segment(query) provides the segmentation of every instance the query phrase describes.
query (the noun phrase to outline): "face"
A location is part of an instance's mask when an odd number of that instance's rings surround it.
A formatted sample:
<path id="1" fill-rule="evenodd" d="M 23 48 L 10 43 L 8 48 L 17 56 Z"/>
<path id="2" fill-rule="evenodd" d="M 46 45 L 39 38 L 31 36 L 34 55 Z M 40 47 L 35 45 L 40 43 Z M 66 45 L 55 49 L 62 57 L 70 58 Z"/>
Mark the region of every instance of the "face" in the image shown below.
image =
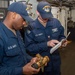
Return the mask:
<path id="1" fill-rule="evenodd" d="M 13 29 L 18 30 L 22 28 L 22 26 L 23 28 L 25 24 L 26 26 L 26 22 L 19 14 L 15 14 L 15 18 L 13 24 Z"/>
<path id="2" fill-rule="evenodd" d="M 45 19 L 42 18 L 40 14 L 38 18 L 43 22 L 45 23 L 49 20 L 47 18 Z"/>

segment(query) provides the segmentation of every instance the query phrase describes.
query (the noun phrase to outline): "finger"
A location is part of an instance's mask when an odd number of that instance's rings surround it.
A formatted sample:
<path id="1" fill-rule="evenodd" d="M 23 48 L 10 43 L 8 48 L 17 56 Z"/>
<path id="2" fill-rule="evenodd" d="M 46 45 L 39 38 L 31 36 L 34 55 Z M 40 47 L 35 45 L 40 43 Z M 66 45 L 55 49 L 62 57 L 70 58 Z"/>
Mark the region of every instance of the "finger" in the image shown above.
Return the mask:
<path id="1" fill-rule="evenodd" d="M 35 63 L 39 60 L 37 59 L 39 58 L 35 57 L 31 59 L 31 63 Z"/>
<path id="2" fill-rule="evenodd" d="M 55 43 L 52 43 L 52 47 L 56 46 L 55 45 Z"/>
<path id="3" fill-rule="evenodd" d="M 53 40 L 53 43 L 59 43 L 59 41 L 57 40 Z"/>
<path id="4" fill-rule="evenodd" d="M 37 73 L 40 71 L 40 67 L 39 69 L 36 69 L 32 72 Z"/>

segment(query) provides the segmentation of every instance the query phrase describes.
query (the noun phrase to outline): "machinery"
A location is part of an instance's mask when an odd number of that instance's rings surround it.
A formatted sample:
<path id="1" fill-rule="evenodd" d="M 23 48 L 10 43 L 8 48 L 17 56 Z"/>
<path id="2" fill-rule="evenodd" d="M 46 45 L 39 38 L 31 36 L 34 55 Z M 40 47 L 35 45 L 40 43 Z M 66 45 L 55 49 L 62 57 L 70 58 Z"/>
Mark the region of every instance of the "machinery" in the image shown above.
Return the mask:
<path id="1" fill-rule="evenodd" d="M 3 20 L 7 13 L 7 9 L 9 5 L 11 0 L 0 0 L 0 21 L 4 21 Z"/>
<path id="2" fill-rule="evenodd" d="M 42 68 L 42 73 L 44 71 L 44 67 L 50 60 L 48 56 L 46 56 L 42 57 L 40 54 L 36 54 L 36 57 L 39 58 L 39 61 L 38 61 L 31 66 L 36 69 L 41 68 Z"/>

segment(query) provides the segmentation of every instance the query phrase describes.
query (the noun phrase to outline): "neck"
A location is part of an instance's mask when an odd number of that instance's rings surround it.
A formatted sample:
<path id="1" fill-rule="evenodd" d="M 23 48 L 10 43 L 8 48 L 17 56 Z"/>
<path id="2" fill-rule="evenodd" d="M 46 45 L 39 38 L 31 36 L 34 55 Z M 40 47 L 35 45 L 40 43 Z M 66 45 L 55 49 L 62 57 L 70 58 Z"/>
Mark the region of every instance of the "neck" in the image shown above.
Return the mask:
<path id="1" fill-rule="evenodd" d="M 5 19 L 3 22 L 6 27 L 10 30 L 16 35 L 16 32 L 14 28 L 13 30 L 12 24 L 9 20 L 9 22 Z"/>
<path id="2" fill-rule="evenodd" d="M 38 17 L 39 22 L 45 27 L 46 27 L 47 22 L 44 22 Z"/>

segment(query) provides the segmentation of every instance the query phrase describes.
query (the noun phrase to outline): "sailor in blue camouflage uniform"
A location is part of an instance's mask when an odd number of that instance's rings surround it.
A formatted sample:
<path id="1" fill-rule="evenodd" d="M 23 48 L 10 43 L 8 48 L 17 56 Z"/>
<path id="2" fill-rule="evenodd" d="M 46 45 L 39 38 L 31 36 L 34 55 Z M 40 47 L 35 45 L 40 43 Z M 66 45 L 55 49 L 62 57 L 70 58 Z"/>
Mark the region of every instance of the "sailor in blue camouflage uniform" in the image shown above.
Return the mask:
<path id="1" fill-rule="evenodd" d="M 8 8 L 8 12 L 3 22 L 0 22 L 0 75 L 30 75 L 38 73 L 40 69 L 36 69 L 30 66 L 37 61 L 37 60 L 36 56 L 35 58 L 33 58 L 27 54 L 25 50 L 25 46 L 21 37 L 19 30 L 20 29 L 25 25 L 26 25 L 26 21 L 30 21 L 32 19 L 28 16 L 27 9 L 26 11 L 27 6 L 24 4 L 20 2 L 15 2 L 11 4 Z"/>
<path id="2" fill-rule="evenodd" d="M 60 72 L 60 66 L 61 62 L 60 57 L 58 50 L 57 50 L 52 54 L 50 54 L 50 49 L 56 45 L 60 41 L 65 38 L 64 33 L 64 29 L 61 24 L 57 19 L 53 18 L 53 16 L 51 12 L 51 7 L 49 3 L 44 1 L 40 2 L 39 3 L 37 6 L 37 11 L 38 17 L 33 24 L 30 25 L 34 28 L 31 30 L 27 30 L 27 32 L 25 34 L 25 45 L 28 52 L 30 52 L 31 55 L 35 55 L 35 54 L 39 53 L 43 56 L 47 56 L 45 55 L 49 56 L 50 60 L 46 67 L 45 66 L 44 73 L 42 74 L 41 75 L 45 74 L 43 75 L 58 75 L 62 74 Z M 67 44 L 65 43 L 64 43 L 65 45 Z"/>

